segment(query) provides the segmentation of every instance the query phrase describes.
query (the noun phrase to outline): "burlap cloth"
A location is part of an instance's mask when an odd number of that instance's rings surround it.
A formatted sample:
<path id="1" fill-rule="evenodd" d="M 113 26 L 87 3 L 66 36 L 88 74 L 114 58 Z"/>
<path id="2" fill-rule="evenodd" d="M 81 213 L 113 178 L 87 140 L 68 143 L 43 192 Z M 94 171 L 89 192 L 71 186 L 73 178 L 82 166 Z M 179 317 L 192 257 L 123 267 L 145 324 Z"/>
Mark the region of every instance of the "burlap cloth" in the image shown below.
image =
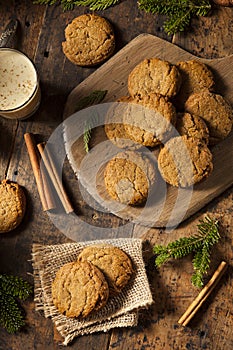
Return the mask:
<path id="1" fill-rule="evenodd" d="M 146 273 L 142 255 L 142 240 L 138 239 L 124 238 L 119 239 L 113 239 L 83 242 L 79 243 L 69 243 L 57 245 L 47 245 L 33 244 L 32 251 L 32 260 L 34 279 L 34 294 L 35 308 L 44 312 L 45 317 L 50 317 L 55 324 L 58 331 L 64 339 L 63 345 L 67 345 L 72 341 L 74 337 L 95 332 L 106 331 L 116 327 L 127 327 L 137 325 L 138 319 L 138 309 L 147 307 L 153 303 L 152 295 L 150 289 Z M 108 299 L 107 305 L 91 316 L 82 320 L 73 318 L 69 318 L 61 314 L 53 304 L 51 292 L 51 285 L 57 271 L 63 264 L 77 260 L 78 255 L 85 246 L 98 243 L 109 243 L 122 249 L 131 257 L 134 269 L 134 274 L 127 286 L 117 295 Z"/>

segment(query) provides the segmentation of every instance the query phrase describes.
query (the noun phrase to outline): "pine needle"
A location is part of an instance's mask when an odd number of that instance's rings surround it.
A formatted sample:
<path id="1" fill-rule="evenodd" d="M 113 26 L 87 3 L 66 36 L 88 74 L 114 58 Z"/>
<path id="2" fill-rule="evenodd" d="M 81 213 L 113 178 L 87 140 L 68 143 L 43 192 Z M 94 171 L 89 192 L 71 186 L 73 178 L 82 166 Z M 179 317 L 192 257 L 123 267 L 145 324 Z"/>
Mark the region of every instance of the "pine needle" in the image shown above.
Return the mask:
<path id="1" fill-rule="evenodd" d="M 5 275 L 0 275 L 0 324 L 10 333 L 14 333 L 20 329 L 25 323 L 23 315 L 22 310 L 19 305 L 17 299 L 24 300 L 32 293 L 32 288 L 27 282 L 20 278 L 15 276 Z"/>
<path id="2" fill-rule="evenodd" d="M 76 105 L 75 110 L 76 112 L 80 110 L 91 106 L 99 103 L 103 100 L 107 93 L 107 90 L 95 90 L 88 95 L 79 100 L 77 104 Z M 91 133 L 94 123 L 95 125 L 97 121 L 96 119 L 97 117 L 93 115 L 90 119 L 85 122 L 83 138 L 85 152 L 86 151 L 88 154 L 89 150 L 89 145 L 91 137 Z"/>
<path id="3" fill-rule="evenodd" d="M 197 225 L 198 229 L 198 233 L 189 237 L 184 237 L 170 243 L 166 246 L 158 245 L 154 246 L 153 250 L 156 255 L 155 262 L 156 267 L 159 267 L 170 259 L 178 259 L 188 255 L 191 253 L 194 253 L 193 263 L 194 273 L 191 280 L 194 286 L 201 288 L 203 285 L 203 277 L 207 272 L 209 268 L 210 264 L 211 250 L 214 245 L 219 241 L 220 235 L 218 229 L 218 224 L 217 220 L 210 219 L 207 215 L 204 220 L 200 220 L 200 223 Z"/>

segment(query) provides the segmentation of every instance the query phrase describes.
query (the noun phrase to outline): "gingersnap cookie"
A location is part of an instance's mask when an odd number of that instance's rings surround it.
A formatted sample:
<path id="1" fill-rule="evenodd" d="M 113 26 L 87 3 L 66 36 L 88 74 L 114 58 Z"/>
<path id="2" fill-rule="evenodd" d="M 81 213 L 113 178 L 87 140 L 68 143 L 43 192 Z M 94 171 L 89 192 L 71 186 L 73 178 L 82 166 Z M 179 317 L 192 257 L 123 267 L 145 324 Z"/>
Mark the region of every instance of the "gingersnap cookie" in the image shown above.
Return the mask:
<path id="1" fill-rule="evenodd" d="M 108 283 L 110 289 L 110 293 L 115 294 L 121 292 L 122 288 L 126 286 L 129 281 L 131 277 L 133 272 L 133 268 L 131 260 L 125 252 L 119 248 L 108 244 L 97 244 L 95 245 L 89 246 L 83 249 L 83 251 L 79 254 L 78 261 L 86 261 L 90 262 L 100 269 L 104 275 Z"/>
<path id="2" fill-rule="evenodd" d="M 201 92 L 193 94 L 189 97 L 185 104 L 185 110 L 191 114 L 196 115 L 202 118 L 205 122 L 209 130 L 210 138 L 210 144 L 215 144 L 223 140 L 230 132 L 232 128 L 233 116 L 233 110 L 231 106 L 221 95 L 212 93 L 207 90 Z"/>
<path id="3" fill-rule="evenodd" d="M 146 59 L 141 62 L 133 69 L 129 75 L 128 80 L 128 89 L 131 96 L 139 95 L 140 97 L 146 96 L 152 93 L 157 93 L 169 97 L 175 96 L 178 92 L 180 88 L 181 82 L 181 77 L 179 72 L 176 66 L 166 61 L 156 58 L 149 58 L 151 59 Z"/>
<path id="4" fill-rule="evenodd" d="M 125 204 L 132 205 L 139 205 L 144 203 L 148 197 L 149 191 L 156 179 L 156 172 L 154 164 L 147 155 L 131 151 L 126 151 L 117 154 L 116 156 L 107 163 L 104 174 L 104 179 L 106 188 L 109 194 L 113 199 Z"/>
<path id="5" fill-rule="evenodd" d="M 198 140 L 207 144 L 209 143 L 209 131 L 206 124 L 202 118 L 194 115 L 191 115 L 190 113 L 184 112 L 186 113 L 177 113 L 176 128 L 177 131 L 180 136 L 185 136 L 185 135 L 189 138 L 194 138 Z"/>
<path id="6" fill-rule="evenodd" d="M 160 152 L 158 158 L 158 168 L 164 180 L 169 184 L 178 187 L 188 187 L 199 182 L 210 174 L 213 168 L 212 158 L 212 154 L 206 144 L 196 139 L 185 136 L 179 136 L 169 140 L 164 146 Z"/>
<path id="7" fill-rule="evenodd" d="M 120 98 L 114 103 L 112 105 L 106 116 L 106 121 L 104 126 L 106 135 L 111 142 L 120 148 L 128 148 L 128 147 L 132 148 L 138 147 L 130 139 L 125 129 L 123 122 L 123 118 L 124 112 L 127 107 L 127 104 L 131 102 L 133 97 L 129 96 L 123 96 Z"/>
<path id="8" fill-rule="evenodd" d="M 164 142 L 172 136 L 174 132 L 174 127 L 176 120 L 176 112 L 174 106 L 164 97 L 158 94 L 151 94 L 143 97 L 135 96 L 129 103 L 127 108 L 125 109 L 123 121 L 124 127 L 129 138 L 138 143 L 145 146 L 152 147 L 156 146 L 162 142 Z"/>
<path id="9" fill-rule="evenodd" d="M 207 89 L 213 92 L 215 82 L 214 81 L 214 77 L 212 72 L 208 66 L 201 62 L 194 60 L 190 60 L 188 61 L 182 61 L 177 63 L 176 65 L 178 68 L 182 78 L 182 81 L 180 89 L 176 97 L 175 97 L 177 109 L 179 110 L 183 110 L 184 104 L 187 99 L 191 94 L 202 91 L 202 90 Z"/>
<path id="10" fill-rule="evenodd" d="M 9 232 L 16 228 L 21 222 L 24 216 L 26 208 L 26 198 L 23 190 L 21 186 L 8 180 L 3 180 L 0 184 L 0 233 Z"/>
<path id="11" fill-rule="evenodd" d="M 114 34 L 113 29 L 109 22 L 104 18 L 94 14 L 84 14 L 76 18 L 66 27 L 65 32 L 65 36 L 66 40 L 62 44 L 63 51 L 67 58 L 72 62 L 77 65 L 82 66 L 91 66 L 99 64 L 103 62 L 113 54 L 115 47 L 115 38 Z"/>
<path id="12" fill-rule="evenodd" d="M 103 307 L 107 302 L 109 294 L 109 289 L 105 278 L 101 271 L 95 266 L 89 262 L 85 261 L 86 262 L 75 261 L 64 265 L 57 271 L 56 276 L 52 284 L 52 293 L 53 303 L 60 312 L 68 317 L 87 317 L 91 312 L 96 311 Z"/>

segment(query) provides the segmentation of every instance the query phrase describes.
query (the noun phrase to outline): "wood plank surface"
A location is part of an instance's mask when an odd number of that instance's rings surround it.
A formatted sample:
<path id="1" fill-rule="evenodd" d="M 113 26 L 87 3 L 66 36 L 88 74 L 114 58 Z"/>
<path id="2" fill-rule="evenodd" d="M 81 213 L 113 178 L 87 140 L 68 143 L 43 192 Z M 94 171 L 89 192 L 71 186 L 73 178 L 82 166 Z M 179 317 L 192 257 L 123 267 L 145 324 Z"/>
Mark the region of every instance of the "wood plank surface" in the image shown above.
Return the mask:
<path id="1" fill-rule="evenodd" d="M 121 205 L 115 201 L 110 199 L 106 192 L 104 181 L 104 172 L 105 166 L 100 167 L 104 160 L 104 154 L 110 158 L 111 149 L 116 154 L 117 150 L 111 146 L 111 142 L 107 143 L 107 138 L 104 131 L 105 118 L 98 123 L 102 124 L 91 133 L 94 140 L 91 144 L 90 155 L 86 155 L 80 136 L 85 130 L 83 117 L 87 120 L 91 114 L 95 113 L 99 115 L 109 112 L 110 106 L 104 108 L 101 104 L 95 108 L 91 107 L 90 112 L 72 114 L 76 111 L 79 100 L 89 95 L 96 90 L 107 90 L 107 94 L 102 103 L 113 102 L 119 98 L 128 94 L 127 84 L 128 76 L 132 69 L 145 58 L 155 57 L 175 64 L 180 61 L 195 60 L 200 61 L 208 65 L 213 72 L 216 84 L 216 92 L 221 94 L 233 105 L 233 72 L 231 68 L 233 64 L 233 55 L 217 59 L 200 59 L 175 45 L 152 35 L 142 34 L 133 40 L 74 89 L 68 97 L 65 108 L 64 117 L 73 116 L 65 122 L 64 131 L 67 148 L 68 157 L 71 161 L 71 165 L 79 180 L 86 189 L 102 207 L 124 219 L 131 220 L 135 223 L 153 227 L 174 227 L 195 213 L 233 184 L 233 150 L 231 146 L 233 141 L 233 132 L 228 138 L 211 149 L 213 157 L 214 170 L 208 178 L 192 187 L 185 189 L 159 184 L 159 188 L 163 187 L 163 193 L 159 196 L 156 187 L 156 183 L 151 197 L 142 209 L 141 207 Z M 152 153 L 157 161 L 158 149 L 156 148 Z M 81 170 L 79 166 L 84 163 Z M 119 147 L 118 152 L 123 151 Z"/>
<path id="2" fill-rule="evenodd" d="M 233 243 L 232 216 L 233 212 L 232 199 L 233 193 L 231 187 L 215 199 L 196 215 L 187 220 L 176 230 L 172 232 L 161 229 L 152 228 L 146 232 L 144 226 L 132 225 L 130 235 L 137 237 L 142 237 L 145 243 L 144 258 L 155 303 L 152 308 L 141 312 L 138 326 L 128 329 L 115 329 L 106 333 L 101 333 L 80 337 L 74 340 L 68 348 L 87 350 L 123 350 L 164 349 L 168 350 L 179 349 L 204 349 L 223 350 L 233 348 L 233 337 L 232 333 L 233 321 L 232 313 L 233 287 L 232 283 Z M 78 7 L 71 11 L 64 12 L 59 5 L 48 6 L 36 5 L 30 0 L 0 0 L 0 30 L 3 30 L 10 18 L 19 18 L 21 26 L 19 48 L 33 59 L 39 72 L 42 91 L 42 99 L 40 108 L 34 116 L 25 121 L 15 122 L 0 118 L 0 173 L 1 179 L 6 176 L 24 187 L 27 198 L 27 212 L 21 225 L 13 232 L 0 235 L 0 272 L 18 275 L 33 284 L 31 257 L 32 243 L 55 244 L 72 241 L 54 225 L 52 218 L 42 211 L 41 206 L 23 138 L 25 132 L 34 132 L 38 141 L 46 141 L 61 122 L 66 99 L 72 90 L 94 72 L 97 68 L 84 68 L 75 66 L 64 57 L 60 44 L 64 39 L 64 28 L 74 17 L 90 11 L 84 7 Z M 115 29 L 117 40 L 116 53 L 139 34 L 149 33 L 171 42 L 200 57 L 210 59 L 231 56 L 233 35 L 232 30 L 233 8 L 222 8 L 215 5 L 210 16 L 202 18 L 194 18 L 186 32 L 172 36 L 167 36 L 162 27 L 164 17 L 145 13 L 139 10 L 134 0 L 126 0 L 113 7 L 98 13 L 110 20 Z M 206 213 L 216 216 L 221 222 L 222 239 L 215 252 L 215 257 L 208 277 L 221 259 L 225 259 L 229 264 L 229 268 L 219 286 L 188 327 L 182 328 L 177 326 L 177 320 L 198 292 L 189 282 L 192 272 L 191 257 L 182 261 L 172 262 L 157 271 L 154 266 L 154 259 L 152 251 L 153 244 L 162 243 L 166 244 L 173 239 L 195 232 L 197 222 Z M 0 350 L 61 349 L 61 341 L 50 319 L 46 319 L 42 313 L 35 311 L 33 297 L 22 303 L 26 316 L 26 327 L 16 334 L 10 335 L 0 327 Z M 124 225 L 125 221 L 110 213 L 102 212 L 91 206 L 91 198 L 82 196 L 82 185 L 78 183 L 67 160 L 63 168 L 64 181 L 75 208 L 75 212 L 81 220 L 86 221 L 95 232 L 95 227 L 115 228 Z M 80 237 L 85 240 L 85 232 L 80 232 Z"/>

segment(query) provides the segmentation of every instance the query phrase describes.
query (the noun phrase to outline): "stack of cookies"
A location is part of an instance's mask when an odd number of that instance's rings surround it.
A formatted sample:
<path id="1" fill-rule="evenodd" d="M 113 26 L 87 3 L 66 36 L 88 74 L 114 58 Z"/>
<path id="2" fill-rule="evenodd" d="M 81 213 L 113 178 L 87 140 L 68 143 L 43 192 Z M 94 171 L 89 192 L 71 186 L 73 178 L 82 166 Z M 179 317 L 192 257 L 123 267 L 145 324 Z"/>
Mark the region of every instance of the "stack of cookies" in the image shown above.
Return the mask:
<path id="1" fill-rule="evenodd" d="M 113 143 L 124 150 L 107 163 L 105 174 L 105 182 L 106 188 L 111 198 L 127 205 L 140 205 L 146 201 L 148 195 L 149 187 L 155 182 L 159 174 L 170 185 L 178 187 L 189 187 L 208 177 L 213 168 L 211 146 L 223 140 L 231 132 L 233 119 L 233 110 L 229 103 L 220 95 L 214 92 L 215 85 L 213 73 L 205 64 L 195 60 L 180 62 L 174 65 L 169 62 L 156 58 L 142 60 L 128 75 L 128 89 L 129 95 L 118 98 L 119 105 L 115 106 L 107 117 L 105 128 L 106 135 Z M 152 152 L 156 147 L 159 151 L 157 168 L 148 160 L 142 152 L 143 146 L 149 147 Z M 127 156 L 129 147 L 131 159 Z"/>
<path id="2" fill-rule="evenodd" d="M 106 304 L 110 296 L 119 293 L 128 284 L 133 272 L 132 262 L 128 255 L 120 248 L 107 244 L 96 244 L 84 248 L 78 256 L 77 260 L 65 264 L 57 271 L 56 276 L 52 284 L 52 294 L 53 302 L 59 312 L 69 317 L 77 317 L 84 318 L 103 308 Z"/>

